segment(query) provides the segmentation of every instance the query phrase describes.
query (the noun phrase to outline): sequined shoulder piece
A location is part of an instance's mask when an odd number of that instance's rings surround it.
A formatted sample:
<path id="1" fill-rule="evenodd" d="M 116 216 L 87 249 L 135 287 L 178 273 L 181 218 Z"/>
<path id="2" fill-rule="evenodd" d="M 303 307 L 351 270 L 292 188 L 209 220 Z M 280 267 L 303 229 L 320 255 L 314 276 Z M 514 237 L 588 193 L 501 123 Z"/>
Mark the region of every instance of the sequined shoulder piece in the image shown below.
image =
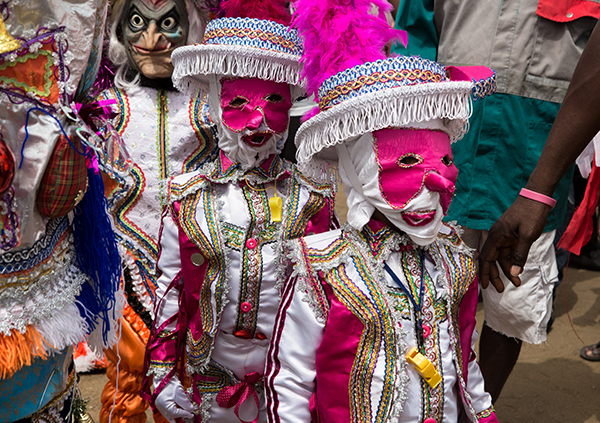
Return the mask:
<path id="1" fill-rule="evenodd" d="M 305 187 L 310 191 L 323 195 L 325 197 L 329 197 L 333 198 L 337 190 L 337 185 L 327 182 L 318 182 L 313 179 L 306 176 L 298 169 L 296 165 L 292 165 L 294 175 L 299 184 Z"/>
<path id="2" fill-rule="evenodd" d="M 448 275 L 452 290 L 455 304 L 459 304 L 461 299 L 475 279 L 476 273 L 473 257 L 474 257 L 474 250 L 466 246 L 460 237 L 457 228 L 450 225 L 445 224 L 440 232 L 438 236 L 437 244 Z"/>
<path id="3" fill-rule="evenodd" d="M 461 227 L 455 222 L 443 222 L 443 226 L 438 234 L 437 241 L 438 243 L 448 247 L 454 252 L 459 253 L 463 253 L 467 254 L 472 257 L 474 256 L 474 250 L 467 246 L 462 240 L 461 235 L 463 231 Z"/>
<path id="4" fill-rule="evenodd" d="M 343 263 L 348 262 L 351 257 L 359 255 L 352 247 L 352 244 L 345 239 L 342 235 L 342 229 L 336 230 L 310 236 L 296 240 L 292 240 L 287 244 L 288 248 L 288 256 L 295 266 L 294 271 L 295 275 L 306 277 L 310 275 L 316 275 L 319 271 L 327 272 Z"/>
<path id="5" fill-rule="evenodd" d="M 207 186 L 208 182 L 204 176 L 200 171 L 196 171 L 176 176 L 170 180 L 168 186 L 168 192 L 169 204 L 180 200 L 187 196 L 195 193 L 203 189 Z"/>

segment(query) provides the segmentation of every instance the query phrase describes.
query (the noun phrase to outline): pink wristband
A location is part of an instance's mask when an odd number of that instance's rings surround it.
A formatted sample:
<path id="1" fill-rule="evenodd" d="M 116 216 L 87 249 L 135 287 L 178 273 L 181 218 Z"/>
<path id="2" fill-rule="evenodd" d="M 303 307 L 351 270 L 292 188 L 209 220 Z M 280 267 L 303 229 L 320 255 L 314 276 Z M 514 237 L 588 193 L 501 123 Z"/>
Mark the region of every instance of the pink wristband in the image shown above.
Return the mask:
<path id="1" fill-rule="evenodd" d="M 553 208 L 556 204 L 557 201 L 551 197 L 532 191 L 525 188 L 522 188 L 519 195 L 526 198 L 545 204 Z"/>

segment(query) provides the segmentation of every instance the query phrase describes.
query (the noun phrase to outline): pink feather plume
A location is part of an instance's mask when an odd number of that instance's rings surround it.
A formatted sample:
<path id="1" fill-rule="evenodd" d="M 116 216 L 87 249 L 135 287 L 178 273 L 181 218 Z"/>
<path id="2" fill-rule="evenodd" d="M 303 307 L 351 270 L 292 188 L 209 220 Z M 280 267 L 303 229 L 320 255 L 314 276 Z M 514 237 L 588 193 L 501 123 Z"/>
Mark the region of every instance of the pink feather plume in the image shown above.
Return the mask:
<path id="1" fill-rule="evenodd" d="M 393 7 L 385 0 L 296 0 L 293 24 L 299 31 L 304 40 L 304 49 L 303 60 L 304 66 L 303 75 L 307 81 L 308 93 L 317 95 L 318 88 L 325 79 L 348 68 L 368 62 L 387 58 L 384 51 L 386 43 L 403 37 L 404 33 L 391 28 L 384 14 Z"/>
<path id="2" fill-rule="evenodd" d="M 224 0 L 221 4 L 222 16 L 233 18 L 237 17 L 246 18 L 253 18 L 269 20 L 286 25 L 290 25 L 291 21 L 291 15 L 286 5 L 286 0 Z"/>

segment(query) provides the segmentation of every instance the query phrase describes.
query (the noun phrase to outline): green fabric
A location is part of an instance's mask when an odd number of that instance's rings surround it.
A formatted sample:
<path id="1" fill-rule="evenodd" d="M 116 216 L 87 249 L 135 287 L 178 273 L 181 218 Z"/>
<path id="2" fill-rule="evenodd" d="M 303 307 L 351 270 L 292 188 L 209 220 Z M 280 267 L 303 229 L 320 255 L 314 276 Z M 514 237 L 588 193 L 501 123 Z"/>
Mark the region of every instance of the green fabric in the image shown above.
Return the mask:
<path id="1" fill-rule="evenodd" d="M 492 225 L 513 202 L 526 183 L 538 160 L 561 104 L 505 94 L 495 94 L 473 104 L 473 115 L 470 121 L 470 129 L 463 139 L 453 145 L 454 160 L 459 172 L 454 199 L 450 207 L 446 220 L 451 221 L 456 220 L 459 224 L 472 229 L 489 230 Z M 568 193 L 573 171 L 573 166 L 561 180 L 554 194 L 557 204 L 550 214 L 545 228 L 546 232 L 557 228 L 565 217 Z"/>
<path id="2" fill-rule="evenodd" d="M 408 37 L 407 47 L 406 48 L 400 43 L 396 43 L 392 48 L 392 53 L 403 55 L 417 55 L 430 60 L 436 60 L 437 52 L 438 39 L 433 21 L 433 0 L 424 0 L 420 1 L 408 0 L 400 0 L 396 16 L 395 28 L 407 31 Z"/>

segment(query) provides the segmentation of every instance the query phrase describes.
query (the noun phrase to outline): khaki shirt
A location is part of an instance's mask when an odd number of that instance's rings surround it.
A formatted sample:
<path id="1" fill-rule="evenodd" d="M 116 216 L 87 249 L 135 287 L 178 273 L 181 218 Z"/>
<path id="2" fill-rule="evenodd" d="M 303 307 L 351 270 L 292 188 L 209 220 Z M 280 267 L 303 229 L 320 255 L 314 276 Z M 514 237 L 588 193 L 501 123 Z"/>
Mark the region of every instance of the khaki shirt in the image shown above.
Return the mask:
<path id="1" fill-rule="evenodd" d="M 498 92 L 554 102 L 562 102 L 576 65 L 600 13 L 600 0 L 541 0 L 538 9 L 538 0 L 434 0 L 434 20 L 439 38 L 438 61 L 446 65 L 486 65 L 496 70 Z M 548 2 L 552 2 L 554 17 L 544 13 L 544 6 L 548 6 Z M 542 17 L 538 14 L 550 16 L 553 20 Z"/>

